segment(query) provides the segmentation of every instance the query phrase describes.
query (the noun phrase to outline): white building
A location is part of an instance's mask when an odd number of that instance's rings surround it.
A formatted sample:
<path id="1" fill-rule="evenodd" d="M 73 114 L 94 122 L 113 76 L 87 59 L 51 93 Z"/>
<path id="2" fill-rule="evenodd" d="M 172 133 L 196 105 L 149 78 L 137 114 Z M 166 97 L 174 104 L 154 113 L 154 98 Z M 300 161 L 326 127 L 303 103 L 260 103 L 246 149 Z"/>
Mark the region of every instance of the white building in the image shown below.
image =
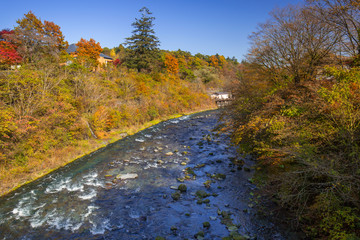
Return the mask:
<path id="1" fill-rule="evenodd" d="M 213 93 L 210 95 L 211 99 L 218 100 L 224 100 L 231 99 L 231 94 L 227 92 L 216 92 L 214 93 Z"/>

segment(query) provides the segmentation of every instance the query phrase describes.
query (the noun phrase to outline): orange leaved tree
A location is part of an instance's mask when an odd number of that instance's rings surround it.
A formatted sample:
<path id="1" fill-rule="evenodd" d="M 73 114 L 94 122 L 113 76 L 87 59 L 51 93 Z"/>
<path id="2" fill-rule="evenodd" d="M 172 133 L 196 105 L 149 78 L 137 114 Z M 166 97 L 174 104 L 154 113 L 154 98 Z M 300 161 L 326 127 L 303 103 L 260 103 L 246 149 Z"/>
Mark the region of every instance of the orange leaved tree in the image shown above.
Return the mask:
<path id="1" fill-rule="evenodd" d="M 98 65 L 98 60 L 99 56 L 103 49 L 101 48 L 100 43 L 91 38 L 89 41 L 85 39 L 81 38 L 79 42 L 75 45 L 78 47 L 77 50 L 78 57 L 81 63 L 89 67 L 94 67 Z"/>
<path id="2" fill-rule="evenodd" d="M 61 31 L 59 26 L 52 22 L 46 21 L 42 22 L 41 19 L 36 16 L 30 11 L 21 19 L 17 20 L 18 26 L 15 27 L 14 33 L 9 40 L 14 43 L 18 46 L 17 50 L 24 60 L 30 62 L 35 62 L 39 60 L 44 58 L 44 56 L 53 56 L 57 58 L 60 52 L 67 49 L 68 44 L 65 40 L 65 38 Z"/>
<path id="3" fill-rule="evenodd" d="M 176 58 L 172 55 L 169 53 L 165 53 L 165 59 L 164 63 L 166 67 L 168 72 L 175 75 L 178 74 L 179 70 L 179 66 L 177 58 Z"/>

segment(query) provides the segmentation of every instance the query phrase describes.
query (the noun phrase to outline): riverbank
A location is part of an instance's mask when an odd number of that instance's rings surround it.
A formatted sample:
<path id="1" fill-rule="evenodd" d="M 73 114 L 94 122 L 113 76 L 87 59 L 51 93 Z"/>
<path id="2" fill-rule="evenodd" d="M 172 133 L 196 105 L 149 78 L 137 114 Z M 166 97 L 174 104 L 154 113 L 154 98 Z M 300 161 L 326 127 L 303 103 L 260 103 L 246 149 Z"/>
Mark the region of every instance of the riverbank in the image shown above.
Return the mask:
<path id="1" fill-rule="evenodd" d="M 59 149 L 50 150 L 46 159 L 42 161 L 31 161 L 32 164 L 24 166 L 17 166 L 10 169 L 5 169 L 3 166 L 0 170 L 0 179 L 1 183 L 0 188 L 0 196 L 3 196 L 17 189 L 18 188 L 44 176 L 60 168 L 85 156 L 127 136 L 131 135 L 164 121 L 200 112 L 216 109 L 215 105 L 207 108 L 200 108 L 193 111 L 185 112 L 178 114 L 162 117 L 146 123 L 123 128 L 111 130 L 107 139 L 96 139 L 82 140 L 77 142 L 76 145 L 69 146 Z"/>

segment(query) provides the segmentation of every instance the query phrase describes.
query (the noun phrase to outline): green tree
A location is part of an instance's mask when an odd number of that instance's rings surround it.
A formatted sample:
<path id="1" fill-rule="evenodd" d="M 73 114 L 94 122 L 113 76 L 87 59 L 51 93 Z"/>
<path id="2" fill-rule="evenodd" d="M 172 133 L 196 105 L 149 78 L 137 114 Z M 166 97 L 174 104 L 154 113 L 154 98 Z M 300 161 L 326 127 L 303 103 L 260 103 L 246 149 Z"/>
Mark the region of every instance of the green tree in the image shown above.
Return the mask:
<path id="1" fill-rule="evenodd" d="M 137 19 L 132 25 L 134 28 L 132 37 L 126 38 L 126 43 L 125 43 L 130 51 L 129 52 L 126 59 L 126 63 L 128 67 L 138 69 L 138 71 L 145 70 L 150 70 L 152 66 L 152 62 L 156 61 L 158 57 L 158 51 L 159 41 L 155 34 L 153 21 L 155 18 L 151 16 L 152 14 L 147 7 L 142 7 L 139 11 L 142 15 L 140 19 L 135 18 Z"/>

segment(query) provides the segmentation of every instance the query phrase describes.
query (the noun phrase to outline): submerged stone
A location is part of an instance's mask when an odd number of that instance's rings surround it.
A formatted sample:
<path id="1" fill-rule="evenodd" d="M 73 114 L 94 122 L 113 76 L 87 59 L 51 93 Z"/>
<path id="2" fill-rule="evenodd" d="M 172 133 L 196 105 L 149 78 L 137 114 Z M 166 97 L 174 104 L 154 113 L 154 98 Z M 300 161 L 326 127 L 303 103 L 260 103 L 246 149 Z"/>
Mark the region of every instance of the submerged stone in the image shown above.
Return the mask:
<path id="1" fill-rule="evenodd" d="M 215 175 L 215 179 L 219 180 L 223 180 L 226 179 L 226 175 L 224 174 L 219 173 Z"/>
<path id="2" fill-rule="evenodd" d="M 211 184 L 211 180 L 208 180 L 203 183 L 203 184 L 206 188 L 210 188 Z"/>
<path id="3" fill-rule="evenodd" d="M 181 195 L 180 194 L 179 192 L 174 192 L 176 193 L 171 194 L 171 196 L 175 202 L 176 201 L 179 200 Z"/>
<path id="4" fill-rule="evenodd" d="M 182 182 L 184 182 L 185 179 L 183 178 L 177 178 L 177 181 Z"/>
<path id="5" fill-rule="evenodd" d="M 236 226 L 232 225 L 233 226 L 228 226 L 228 230 L 231 232 L 237 231 L 238 229 Z"/>
<path id="6" fill-rule="evenodd" d="M 185 184 L 181 184 L 178 186 L 178 190 L 181 192 L 186 192 L 187 190 L 187 186 Z"/>
<path id="7" fill-rule="evenodd" d="M 210 227 L 210 223 L 208 222 L 204 222 L 203 225 L 204 228 L 209 228 Z"/>
<path id="8" fill-rule="evenodd" d="M 206 191 L 202 190 L 198 190 L 196 193 L 196 196 L 200 198 L 205 198 L 209 196 L 209 195 Z"/>
<path id="9" fill-rule="evenodd" d="M 173 154 L 173 152 L 168 152 L 164 154 L 167 156 L 172 156 Z"/>
<path id="10" fill-rule="evenodd" d="M 205 167 L 205 164 L 199 164 L 194 167 L 195 168 L 200 168 Z"/>
<path id="11" fill-rule="evenodd" d="M 200 231 L 193 236 L 197 239 L 199 239 L 199 237 L 203 238 L 205 235 L 203 231 Z"/>
<path id="12" fill-rule="evenodd" d="M 116 179 L 125 180 L 130 179 L 134 179 L 138 177 L 138 174 L 134 173 L 129 173 L 125 174 L 118 174 L 116 177 Z"/>

